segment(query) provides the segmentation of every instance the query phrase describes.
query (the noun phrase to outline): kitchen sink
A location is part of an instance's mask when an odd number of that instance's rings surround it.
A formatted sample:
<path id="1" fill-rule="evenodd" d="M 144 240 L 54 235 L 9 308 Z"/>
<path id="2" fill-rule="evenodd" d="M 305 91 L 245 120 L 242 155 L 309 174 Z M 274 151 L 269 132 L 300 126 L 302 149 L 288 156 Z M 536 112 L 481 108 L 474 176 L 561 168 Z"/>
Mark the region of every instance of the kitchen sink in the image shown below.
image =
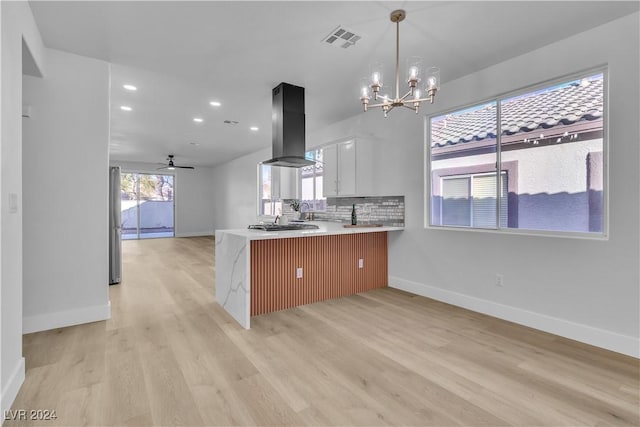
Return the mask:
<path id="1" fill-rule="evenodd" d="M 279 224 L 268 223 L 264 224 L 249 225 L 248 228 L 251 229 L 266 231 L 275 231 L 298 230 L 303 230 L 318 229 L 319 227 L 313 224 L 307 224 L 299 223 Z"/>

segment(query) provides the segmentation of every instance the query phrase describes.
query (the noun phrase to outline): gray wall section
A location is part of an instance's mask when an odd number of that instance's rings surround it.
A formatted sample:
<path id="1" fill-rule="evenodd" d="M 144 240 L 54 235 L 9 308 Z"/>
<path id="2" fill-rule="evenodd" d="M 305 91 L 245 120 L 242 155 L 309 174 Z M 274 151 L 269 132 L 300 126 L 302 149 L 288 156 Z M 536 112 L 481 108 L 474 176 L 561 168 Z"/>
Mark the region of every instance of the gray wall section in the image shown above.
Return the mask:
<path id="1" fill-rule="evenodd" d="M 518 225 L 520 229 L 583 232 L 589 232 L 589 198 L 587 192 L 573 193 L 562 192 L 553 194 L 544 193 L 534 194 L 518 194 L 518 206 L 519 210 Z"/>
<path id="2" fill-rule="evenodd" d="M 588 195 L 589 203 L 589 231 L 602 231 L 604 223 L 604 202 L 603 191 L 604 175 L 603 164 L 603 152 L 591 152 L 587 158 Z"/>
<path id="3" fill-rule="evenodd" d="M 140 229 L 174 229 L 174 205 L 173 201 L 158 201 L 150 200 L 141 202 L 139 207 L 140 211 Z M 121 219 L 122 229 L 135 230 L 138 224 L 138 205 L 121 210 Z"/>

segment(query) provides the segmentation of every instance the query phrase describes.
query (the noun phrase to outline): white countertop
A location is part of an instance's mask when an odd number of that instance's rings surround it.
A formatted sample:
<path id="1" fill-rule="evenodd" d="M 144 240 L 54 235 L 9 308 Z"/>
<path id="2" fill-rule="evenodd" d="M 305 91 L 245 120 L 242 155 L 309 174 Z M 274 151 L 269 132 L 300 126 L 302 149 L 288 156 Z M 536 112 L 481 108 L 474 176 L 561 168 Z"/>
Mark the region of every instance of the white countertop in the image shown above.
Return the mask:
<path id="1" fill-rule="evenodd" d="M 323 221 L 311 221 L 304 224 L 313 224 L 319 226 L 319 229 L 297 230 L 275 231 L 270 231 L 247 229 L 238 229 L 216 230 L 216 234 L 221 233 L 227 233 L 246 238 L 249 240 L 260 240 L 286 238 L 309 237 L 327 235 L 333 235 L 380 232 L 395 231 L 402 231 L 405 227 L 395 227 L 391 226 L 373 227 L 344 228 L 343 223 Z"/>

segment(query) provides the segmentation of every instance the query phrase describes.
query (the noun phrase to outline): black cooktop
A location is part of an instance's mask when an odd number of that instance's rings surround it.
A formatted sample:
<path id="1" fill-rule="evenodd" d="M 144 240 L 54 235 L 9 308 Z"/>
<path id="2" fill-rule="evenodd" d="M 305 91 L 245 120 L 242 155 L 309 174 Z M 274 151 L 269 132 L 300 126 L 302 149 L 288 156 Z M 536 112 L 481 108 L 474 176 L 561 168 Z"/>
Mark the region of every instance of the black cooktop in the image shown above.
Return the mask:
<path id="1" fill-rule="evenodd" d="M 299 223 L 291 224 L 279 224 L 267 223 L 265 224 L 248 225 L 248 229 L 252 229 L 266 231 L 276 231 L 295 230 L 299 230 L 318 229 L 319 227 L 313 224 L 303 224 Z"/>

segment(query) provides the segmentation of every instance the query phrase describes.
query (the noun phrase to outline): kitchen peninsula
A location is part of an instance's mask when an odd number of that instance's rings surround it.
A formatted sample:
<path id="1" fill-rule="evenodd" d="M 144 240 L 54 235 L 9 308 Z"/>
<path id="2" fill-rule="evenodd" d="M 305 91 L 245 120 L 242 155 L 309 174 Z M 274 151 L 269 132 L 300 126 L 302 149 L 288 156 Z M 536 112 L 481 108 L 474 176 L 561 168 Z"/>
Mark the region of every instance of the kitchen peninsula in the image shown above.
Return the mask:
<path id="1" fill-rule="evenodd" d="M 245 328 L 250 328 L 250 317 L 310 303 L 353 294 L 388 286 L 387 255 L 387 231 L 403 231 L 403 227 L 384 226 L 380 227 L 345 228 L 341 223 L 329 222 L 313 222 L 320 228 L 289 231 L 266 231 L 245 229 L 217 230 L 215 245 L 215 285 L 216 301 L 237 321 Z"/>

